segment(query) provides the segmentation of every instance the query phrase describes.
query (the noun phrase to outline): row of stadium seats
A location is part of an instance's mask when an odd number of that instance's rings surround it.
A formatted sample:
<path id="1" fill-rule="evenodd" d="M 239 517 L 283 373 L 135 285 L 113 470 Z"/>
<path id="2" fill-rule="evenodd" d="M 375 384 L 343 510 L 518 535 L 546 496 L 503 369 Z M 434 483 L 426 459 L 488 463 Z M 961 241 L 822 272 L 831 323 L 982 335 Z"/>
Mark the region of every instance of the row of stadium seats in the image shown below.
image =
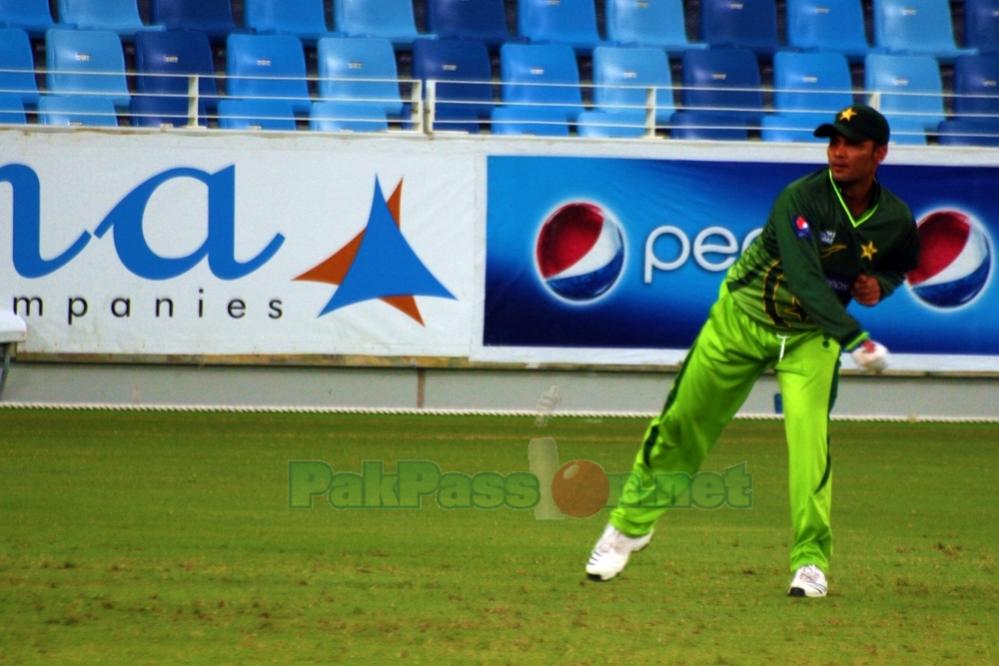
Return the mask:
<path id="1" fill-rule="evenodd" d="M 588 109 L 575 53 L 569 45 L 508 43 L 500 48 L 500 77 L 496 81 L 486 44 L 474 40 L 420 39 L 412 45 L 413 76 L 433 92 L 434 128 L 476 132 L 485 124 L 495 133 L 568 134 L 571 126 L 584 135 L 638 137 L 668 128 L 672 137 L 740 140 L 759 127 L 764 140 L 809 140 L 811 128 L 837 109 L 873 94 L 896 129 L 896 141 L 924 142 L 944 124 L 953 132 L 969 134 L 971 142 L 988 143 L 999 138 L 999 100 L 994 91 L 999 77 L 999 55 L 960 56 L 955 60 L 953 118 L 947 118 L 939 63 L 928 55 L 869 54 L 864 61 L 865 91 L 853 91 L 848 60 L 840 53 L 780 51 L 773 57 L 774 83 L 772 110 L 766 108 L 757 55 L 739 47 L 689 50 L 682 57 L 682 85 L 674 86 L 667 53 L 657 48 L 598 46 L 593 52 L 592 99 Z M 317 130 L 376 130 L 407 123 L 420 100 L 403 93 L 415 81 L 399 79 L 392 43 L 382 38 L 327 37 L 317 40 L 318 77 L 308 77 L 302 42 L 290 35 L 231 34 L 226 41 L 226 75 L 216 76 L 209 39 L 202 31 L 140 31 L 135 37 L 136 84 L 130 88 L 120 39 L 112 32 L 53 28 L 46 33 L 45 95 L 37 89 L 31 44 L 23 29 L 0 29 L 0 120 L 22 123 L 36 106 L 38 122 L 113 125 L 124 114 L 137 126 L 208 124 L 211 119 L 224 128 L 295 129 L 297 114 Z"/>
<path id="2" fill-rule="evenodd" d="M 676 54 L 691 48 L 734 46 L 769 55 L 783 47 L 778 36 L 777 0 L 699 0 L 701 42 L 691 42 L 687 39 L 683 0 L 605 0 L 604 39 L 599 33 L 595 0 L 517 0 L 517 36 L 509 34 L 504 0 L 428 0 L 428 33 L 420 35 L 416 25 L 412 0 L 332 0 L 334 30 L 327 28 L 324 0 L 245 0 L 245 31 L 290 34 L 314 43 L 318 38 L 339 35 L 389 38 L 396 46 L 408 46 L 419 37 L 471 38 L 493 46 L 516 40 L 563 43 L 587 50 L 603 44 L 654 46 Z M 999 0 L 964 0 L 964 48 L 956 46 L 949 0 L 871 0 L 874 46 L 868 43 L 861 0 L 786 0 L 786 47 L 810 50 L 834 50 L 859 60 L 871 52 L 928 54 L 943 59 L 972 53 L 999 52 Z M 143 24 L 136 0 L 58 0 L 58 21 L 64 27 L 110 30 L 129 38 L 142 29 L 195 29 L 219 40 L 238 30 L 229 0 L 150 0 L 151 25 Z M 37 37 L 54 26 L 48 0 L 0 0 L 0 26 L 22 27 Z"/>

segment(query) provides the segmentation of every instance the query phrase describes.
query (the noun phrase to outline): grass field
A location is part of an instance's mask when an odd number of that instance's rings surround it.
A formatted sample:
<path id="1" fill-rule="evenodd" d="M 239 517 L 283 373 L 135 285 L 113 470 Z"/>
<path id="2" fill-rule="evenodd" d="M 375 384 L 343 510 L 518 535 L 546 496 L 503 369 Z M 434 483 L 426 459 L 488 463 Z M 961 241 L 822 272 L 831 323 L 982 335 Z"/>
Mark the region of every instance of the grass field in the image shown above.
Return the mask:
<path id="1" fill-rule="evenodd" d="M 703 468 L 718 471 L 745 462 L 752 477 L 753 507 L 675 510 L 662 520 L 655 538 L 618 579 L 601 585 L 584 581 L 584 562 L 607 517 L 605 511 L 586 519 L 536 520 L 532 509 L 444 509 L 430 496 L 419 509 L 335 509 L 321 497 L 306 509 L 290 507 L 289 461 L 320 460 L 336 471 L 360 472 L 364 461 L 383 461 L 386 473 L 402 460 L 434 461 L 444 472 L 507 474 L 528 469 L 527 442 L 534 437 L 554 437 L 562 460 L 593 459 L 610 472 L 627 471 L 645 423 L 634 419 L 551 418 L 542 428 L 532 418 L 0 410 L 0 663 L 123 663 L 351 662 L 732 664 L 995 663 L 999 592 L 999 492 L 999 426 L 910 423 L 833 423 L 835 553 L 828 599 L 808 600 L 786 598 L 788 525 L 783 435 L 780 422 L 735 422 Z"/>

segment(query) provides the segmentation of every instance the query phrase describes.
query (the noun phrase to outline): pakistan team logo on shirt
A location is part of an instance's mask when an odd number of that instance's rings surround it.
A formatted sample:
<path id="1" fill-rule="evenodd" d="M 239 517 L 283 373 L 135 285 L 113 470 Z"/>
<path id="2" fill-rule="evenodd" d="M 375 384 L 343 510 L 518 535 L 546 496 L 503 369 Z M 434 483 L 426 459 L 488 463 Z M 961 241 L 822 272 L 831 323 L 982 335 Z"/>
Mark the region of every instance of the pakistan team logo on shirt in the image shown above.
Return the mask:
<path id="1" fill-rule="evenodd" d="M 801 215 L 797 215 L 794 220 L 793 223 L 796 236 L 800 239 L 810 238 L 811 234 L 810 226 L 805 218 Z"/>

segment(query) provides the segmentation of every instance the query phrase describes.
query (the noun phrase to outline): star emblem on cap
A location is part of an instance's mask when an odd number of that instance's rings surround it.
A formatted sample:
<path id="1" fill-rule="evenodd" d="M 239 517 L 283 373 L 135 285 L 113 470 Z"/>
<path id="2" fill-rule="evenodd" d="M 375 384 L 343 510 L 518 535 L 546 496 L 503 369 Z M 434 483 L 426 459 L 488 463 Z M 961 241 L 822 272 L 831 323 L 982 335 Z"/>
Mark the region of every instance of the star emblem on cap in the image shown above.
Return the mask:
<path id="1" fill-rule="evenodd" d="M 864 259 L 873 260 L 874 256 L 878 250 L 872 240 L 867 243 L 861 245 L 861 258 Z"/>
<path id="2" fill-rule="evenodd" d="M 844 121 L 849 122 L 858 113 L 852 108 L 847 108 L 839 114 L 838 119 Z"/>

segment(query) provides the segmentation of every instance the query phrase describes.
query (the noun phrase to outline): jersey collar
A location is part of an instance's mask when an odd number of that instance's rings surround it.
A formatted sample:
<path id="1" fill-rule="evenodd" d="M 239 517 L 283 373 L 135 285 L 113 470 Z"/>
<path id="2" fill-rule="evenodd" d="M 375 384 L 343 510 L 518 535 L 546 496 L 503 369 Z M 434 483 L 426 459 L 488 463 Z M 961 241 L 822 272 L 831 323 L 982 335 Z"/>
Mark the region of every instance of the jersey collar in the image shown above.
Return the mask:
<path id="1" fill-rule="evenodd" d="M 879 203 L 875 203 L 872 207 L 863 213 L 859 218 L 855 218 L 843 198 L 839 188 L 836 184 L 832 176 L 831 169 L 827 169 L 828 177 L 834 193 L 840 205 L 854 228 L 858 227 L 873 216 L 878 207 Z M 879 202 L 880 199 L 879 192 L 880 187 L 876 179 L 874 183 L 875 193 L 875 201 Z"/>

